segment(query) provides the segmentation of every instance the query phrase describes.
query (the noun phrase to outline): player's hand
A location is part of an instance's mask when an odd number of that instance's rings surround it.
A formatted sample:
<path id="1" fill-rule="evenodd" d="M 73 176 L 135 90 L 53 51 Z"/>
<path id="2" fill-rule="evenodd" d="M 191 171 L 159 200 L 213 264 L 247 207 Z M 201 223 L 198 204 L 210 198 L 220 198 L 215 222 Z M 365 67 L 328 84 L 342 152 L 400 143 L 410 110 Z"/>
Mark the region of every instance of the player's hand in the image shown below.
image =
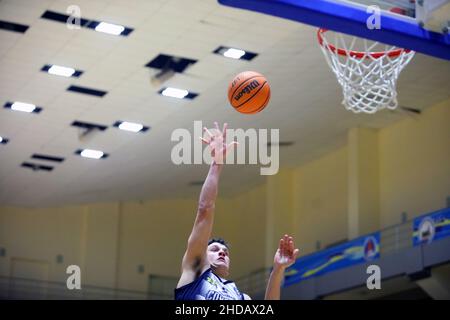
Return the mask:
<path id="1" fill-rule="evenodd" d="M 294 244 L 293 237 L 287 235 L 283 235 L 285 236 L 280 240 L 278 249 L 274 257 L 274 269 L 284 269 L 292 265 L 295 261 L 299 253 L 299 249 L 293 249 L 295 248 Z"/>
<path id="2" fill-rule="evenodd" d="M 213 133 L 205 127 L 202 129 L 207 133 L 209 137 L 205 138 L 201 137 L 201 140 L 205 143 L 209 145 L 211 153 L 213 159 L 216 164 L 223 164 L 225 160 L 227 152 L 230 148 L 235 146 L 239 143 L 235 141 L 230 142 L 227 146 L 226 141 L 226 137 L 227 123 L 224 123 L 222 131 L 221 131 L 217 122 L 214 122 L 215 128 Z"/>

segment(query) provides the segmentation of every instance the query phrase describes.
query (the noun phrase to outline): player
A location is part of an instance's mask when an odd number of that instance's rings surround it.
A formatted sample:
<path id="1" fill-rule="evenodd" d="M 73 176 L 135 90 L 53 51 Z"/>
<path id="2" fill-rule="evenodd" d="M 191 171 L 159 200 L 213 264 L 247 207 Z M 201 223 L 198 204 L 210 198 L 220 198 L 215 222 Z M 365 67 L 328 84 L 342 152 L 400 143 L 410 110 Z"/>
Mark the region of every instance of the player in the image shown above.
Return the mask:
<path id="1" fill-rule="evenodd" d="M 205 126 L 204 130 L 209 134 L 209 139 L 200 138 L 210 147 L 213 160 L 201 191 L 197 213 L 193 228 L 188 240 L 187 248 L 182 261 L 181 276 L 175 290 L 175 300 L 249 300 L 250 298 L 247 294 L 241 293 L 233 281 L 226 280 L 229 273 L 230 264 L 229 247 L 223 239 L 217 238 L 210 239 L 213 226 L 215 202 L 217 196 L 219 179 L 227 151 L 238 143 L 232 142 L 226 146 L 226 134 L 227 124 L 225 123 L 221 133 L 217 122 L 215 121 L 216 132 L 214 136 Z M 285 269 L 294 263 L 299 251 L 298 249 L 294 249 L 293 237 L 286 235 L 279 241 L 279 247 L 275 254 L 273 268 L 268 283 L 265 295 L 265 300 L 280 300 L 280 289 Z"/>

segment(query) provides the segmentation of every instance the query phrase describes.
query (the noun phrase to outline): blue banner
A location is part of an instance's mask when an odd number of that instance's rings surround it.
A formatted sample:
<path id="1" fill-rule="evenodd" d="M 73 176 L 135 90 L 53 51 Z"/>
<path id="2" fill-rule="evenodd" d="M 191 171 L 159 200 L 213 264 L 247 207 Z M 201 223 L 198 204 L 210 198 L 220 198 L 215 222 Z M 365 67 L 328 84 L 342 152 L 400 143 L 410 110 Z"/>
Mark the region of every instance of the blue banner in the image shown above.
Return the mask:
<path id="1" fill-rule="evenodd" d="M 436 240 L 444 238 L 450 236 L 450 208 L 446 208 L 435 212 L 424 215 L 414 219 L 413 224 L 413 245 L 415 246 L 423 244 L 428 244 Z"/>
<path id="2" fill-rule="evenodd" d="M 300 282 L 306 279 L 324 274 L 333 271 L 353 265 L 373 260 L 379 258 L 380 252 L 380 232 L 358 238 L 337 246 L 297 259 L 295 263 L 285 271 L 285 276 L 284 287 Z"/>

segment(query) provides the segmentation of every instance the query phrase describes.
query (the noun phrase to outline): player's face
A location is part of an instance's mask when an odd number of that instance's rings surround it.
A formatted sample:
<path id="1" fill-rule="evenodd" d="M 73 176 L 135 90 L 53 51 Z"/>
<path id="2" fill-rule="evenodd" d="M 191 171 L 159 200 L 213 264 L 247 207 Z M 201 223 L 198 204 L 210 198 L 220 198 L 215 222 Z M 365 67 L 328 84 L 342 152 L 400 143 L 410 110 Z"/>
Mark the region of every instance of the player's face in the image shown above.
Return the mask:
<path id="1" fill-rule="evenodd" d="M 228 275 L 230 261 L 228 248 L 226 246 L 219 243 L 212 243 L 208 246 L 207 253 L 207 257 L 212 269 L 217 272 L 223 277 Z"/>

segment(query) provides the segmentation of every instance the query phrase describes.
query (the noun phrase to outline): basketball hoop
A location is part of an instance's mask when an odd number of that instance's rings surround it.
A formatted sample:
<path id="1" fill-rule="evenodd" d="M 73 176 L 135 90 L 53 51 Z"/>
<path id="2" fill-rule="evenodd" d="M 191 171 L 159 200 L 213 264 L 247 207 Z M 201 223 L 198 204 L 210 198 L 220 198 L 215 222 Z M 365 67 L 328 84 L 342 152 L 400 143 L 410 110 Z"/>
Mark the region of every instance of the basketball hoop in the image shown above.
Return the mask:
<path id="1" fill-rule="evenodd" d="M 398 106 L 396 87 L 396 82 L 401 71 L 407 65 L 414 55 L 414 51 L 408 50 L 353 36 L 346 35 L 321 28 L 318 31 L 318 40 L 321 48 L 329 65 L 337 77 L 339 84 L 342 86 L 344 98 L 342 102 L 347 109 L 357 113 L 361 112 L 372 113 L 385 108 L 394 109 Z M 330 33 L 334 33 L 334 43 L 330 43 Z"/>

